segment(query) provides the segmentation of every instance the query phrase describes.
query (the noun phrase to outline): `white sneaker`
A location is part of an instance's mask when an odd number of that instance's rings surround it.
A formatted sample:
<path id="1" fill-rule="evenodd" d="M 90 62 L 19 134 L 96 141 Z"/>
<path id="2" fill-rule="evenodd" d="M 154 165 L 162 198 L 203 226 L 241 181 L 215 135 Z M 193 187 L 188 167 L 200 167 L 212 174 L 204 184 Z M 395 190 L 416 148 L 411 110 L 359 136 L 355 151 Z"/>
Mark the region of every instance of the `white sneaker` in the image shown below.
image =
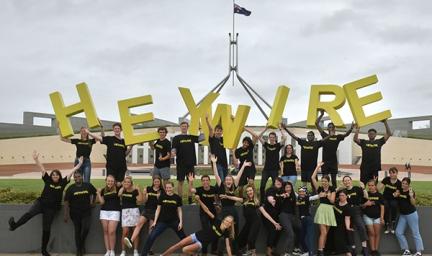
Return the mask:
<path id="1" fill-rule="evenodd" d="M 110 255 L 111 251 L 109 249 L 105 254 L 104 256 L 110 256 L 111 254 Z"/>
<path id="2" fill-rule="evenodd" d="M 302 256 L 308 256 L 309 254 L 309 252 L 306 252 L 301 255 Z"/>
<path id="3" fill-rule="evenodd" d="M 126 256 L 126 252 L 124 251 L 122 251 L 120 255 L 121 256 Z"/>
<path id="4" fill-rule="evenodd" d="M 110 254 L 109 256 L 115 256 L 115 252 L 116 251 L 112 250 L 111 249 Z"/>
<path id="5" fill-rule="evenodd" d="M 412 255 L 410 251 L 409 250 L 405 250 L 402 254 L 402 256 L 411 256 Z"/>
<path id="6" fill-rule="evenodd" d="M 417 252 L 412 256 L 422 256 L 422 253 L 421 252 Z"/>
<path id="7" fill-rule="evenodd" d="M 124 241 L 124 243 L 128 248 L 132 248 L 133 247 L 132 243 L 128 237 L 125 237 L 123 243 Z"/>
<path id="8" fill-rule="evenodd" d="M 133 255 L 134 256 L 139 256 L 141 255 L 137 252 L 139 251 L 135 249 Z"/>

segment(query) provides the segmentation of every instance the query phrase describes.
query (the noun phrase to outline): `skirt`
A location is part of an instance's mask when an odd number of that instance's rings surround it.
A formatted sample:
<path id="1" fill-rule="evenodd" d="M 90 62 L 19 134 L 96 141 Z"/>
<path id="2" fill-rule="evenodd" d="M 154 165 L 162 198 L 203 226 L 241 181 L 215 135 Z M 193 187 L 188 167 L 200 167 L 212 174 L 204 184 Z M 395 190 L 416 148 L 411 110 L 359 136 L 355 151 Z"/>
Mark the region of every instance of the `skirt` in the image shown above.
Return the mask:
<path id="1" fill-rule="evenodd" d="M 100 220 L 118 221 L 120 221 L 120 211 L 111 211 L 101 210 L 100 213 Z"/>
<path id="2" fill-rule="evenodd" d="M 122 209 L 122 227 L 135 227 L 137 224 L 139 220 L 140 214 L 139 208 L 125 208 L 127 209 Z"/>
<path id="3" fill-rule="evenodd" d="M 336 220 L 333 208 L 333 206 L 328 204 L 321 203 L 318 208 L 315 214 L 314 222 L 317 224 L 321 224 L 329 226 L 337 226 Z"/>

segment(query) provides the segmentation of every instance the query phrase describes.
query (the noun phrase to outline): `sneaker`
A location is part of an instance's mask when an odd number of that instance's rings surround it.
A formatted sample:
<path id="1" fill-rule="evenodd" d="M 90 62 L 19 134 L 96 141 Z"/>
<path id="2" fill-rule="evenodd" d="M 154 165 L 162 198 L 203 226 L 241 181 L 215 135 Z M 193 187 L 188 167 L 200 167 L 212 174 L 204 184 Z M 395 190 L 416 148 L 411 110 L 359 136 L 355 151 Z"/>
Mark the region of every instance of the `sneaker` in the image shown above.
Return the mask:
<path id="1" fill-rule="evenodd" d="M 120 255 L 121 256 L 126 256 L 126 252 L 124 251 L 122 251 Z"/>
<path id="2" fill-rule="evenodd" d="M 395 234 L 395 230 L 393 229 L 391 229 L 391 233 L 394 234 Z"/>
<path id="3" fill-rule="evenodd" d="M 10 217 L 9 222 L 8 220 L 9 225 L 9 229 L 10 231 L 14 231 L 16 228 L 15 226 L 16 224 L 14 220 L 14 217 Z"/>
<path id="4" fill-rule="evenodd" d="M 44 256 L 51 256 L 47 251 L 43 251 L 40 253 Z"/>
<path id="5" fill-rule="evenodd" d="M 245 251 L 243 254 L 242 252 L 242 256 L 251 256 L 252 255 L 254 251 L 252 250 L 249 250 Z"/>
<path id="6" fill-rule="evenodd" d="M 299 248 L 294 248 L 293 253 L 293 255 L 299 255 L 303 254 L 302 250 Z"/>
<path id="7" fill-rule="evenodd" d="M 384 234 L 389 234 L 390 233 L 390 229 L 388 228 L 386 228 L 384 232 Z"/>
<path id="8" fill-rule="evenodd" d="M 124 243 L 128 248 L 132 248 L 133 247 L 132 243 L 128 237 L 125 237 L 124 239 Z"/>
<path id="9" fill-rule="evenodd" d="M 301 256 L 309 256 L 309 252 L 304 252 L 306 253 L 301 254 Z"/>
<path id="10" fill-rule="evenodd" d="M 370 256 L 369 249 L 367 247 L 363 247 L 362 250 L 362 255 L 365 256 Z"/>
<path id="11" fill-rule="evenodd" d="M 422 256 L 422 253 L 421 252 L 417 252 L 412 256 Z"/>
<path id="12" fill-rule="evenodd" d="M 148 254 L 149 255 L 154 255 L 154 253 L 151 249 Z"/>
<path id="13" fill-rule="evenodd" d="M 410 251 L 407 249 L 408 250 L 404 250 L 404 253 L 403 251 L 402 256 L 411 256 L 412 255 Z"/>
<path id="14" fill-rule="evenodd" d="M 139 256 L 141 255 L 137 252 L 139 251 L 135 249 L 133 255 L 134 256 Z"/>
<path id="15" fill-rule="evenodd" d="M 113 250 L 111 250 L 109 256 L 115 256 L 115 251 Z"/>
<path id="16" fill-rule="evenodd" d="M 106 256 L 111 256 L 111 250 L 109 250 L 103 255 Z"/>

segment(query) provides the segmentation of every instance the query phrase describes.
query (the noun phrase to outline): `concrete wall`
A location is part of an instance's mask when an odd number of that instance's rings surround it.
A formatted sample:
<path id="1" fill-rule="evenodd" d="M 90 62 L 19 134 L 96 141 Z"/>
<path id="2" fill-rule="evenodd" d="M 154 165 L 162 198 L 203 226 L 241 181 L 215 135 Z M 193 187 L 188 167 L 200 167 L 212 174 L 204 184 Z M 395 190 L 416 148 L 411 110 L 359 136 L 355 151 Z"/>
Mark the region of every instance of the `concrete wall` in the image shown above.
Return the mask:
<path id="1" fill-rule="evenodd" d="M 21 227 L 13 232 L 9 231 L 7 222 L 10 216 L 14 216 L 17 220 L 31 205 L 0 205 L 0 246 L 0 253 L 28 253 L 40 251 L 41 231 L 41 215 L 37 216 Z M 62 212 L 56 216 L 52 229 L 52 233 L 49 245 L 49 251 L 60 253 L 71 253 L 75 252 L 72 222 L 64 223 L 62 219 Z M 98 206 L 93 210 L 91 230 L 86 243 L 88 253 L 96 253 L 101 254 L 105 252 L 101 227 L 100 223 L 98 219 L 99 215 Z M 432 213 L 432 208 L 428 207 L 423 207 L 419 209 L 420 221 L 420 227 L 424 245 L 426 249 L 425 253 L 432 254 L 432 229 L 427 229 Z M 194 206 L 183 206 L 185 231 L 188 235 L 200 229 L 198 207 Z M 178 241 L 173 231 L 167 230 L 163 235 L 156 240 L 154 247 L 154 252 L 159 253 Z M 380 253 L 388 253 L 396 254 L 400 253 L 399 247 L 395 235 L 383 235 L 380 246 Z M 257 249 L 260 253 L 264 252 L 266 237 L 267 234 L 264 227 L 261 227 L 257 241 Z M 146 237 L 147 227 L 141 233 L 142 242 Z M 410 247 L 414 249 L 413 242 L 410 236 L 408 236 Z M 120 228 L 118 231 L 118 242 L 116 247 L 119 251 Z M 239 223 L 242 227 L 243 222 Z M 241 209 L 239 209 L 241 217 Z M 141 249 L 143 244 L 141 242 Z"/>

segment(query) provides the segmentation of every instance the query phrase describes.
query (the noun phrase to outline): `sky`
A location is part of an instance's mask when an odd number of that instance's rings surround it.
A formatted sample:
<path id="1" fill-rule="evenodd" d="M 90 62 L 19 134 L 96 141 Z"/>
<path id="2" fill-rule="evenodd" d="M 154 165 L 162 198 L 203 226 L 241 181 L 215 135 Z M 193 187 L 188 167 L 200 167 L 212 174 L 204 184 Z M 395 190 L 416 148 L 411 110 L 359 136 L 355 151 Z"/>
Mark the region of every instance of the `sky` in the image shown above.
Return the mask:
<path id="1" fill-rule="evenodd" d="M 228 34 L 232 29 L 232 0 L 157 0 L 153 1 L 75 0 L 56 1 L 4 0 L 0 2 L 0 73 L 1 89 L 0 100 L 4 106 L 0 114 L 0 122 L 22 123 L 22 111 L 54 113 L 48 94 L 59 90 L 66 105 L 79 101 L 75 85 L 82 82 L 87 83 L 99 117 L 105 120 L 120 120 L 116 101 L 151 94 L 154 104 L 134 109 L 133 113 L 153 112 L 155 117 L 176 122 L 187 110 L 177 87 L 188 87 L 197 101 L 228 74 Z M 239 74 L 271 104 L 279 85 L 288 85 L 290 92 L 284 113 L 289 123 L 307 119 L 310 85 L 325 84 L 340 85 L 376 74 L 380 82 L 359 92 L 362 96 L 379 90 L 384 99 L 365 108 L 367 115 L 390 109 L 394 118 L 432 114 L 430 101 L 432 97 L 431 79 L 432 55 L 432 1 L 374 0 L 352 1 L 238 0 L 235 2 L 253 12 L 251 16 L 235 15 L 236 30 L 239 34 Z M 262 125 L 266 122 L 238 82 L 228 82 L 215 103 L 231 103 L 234 111 L 240 103 L 252 106 L 247 124 Z M 347 123 L 353 119 L 347 102 L 340 111 L 343 121 Z M 265 108 L 268 115 L 271 109 Z"/>

